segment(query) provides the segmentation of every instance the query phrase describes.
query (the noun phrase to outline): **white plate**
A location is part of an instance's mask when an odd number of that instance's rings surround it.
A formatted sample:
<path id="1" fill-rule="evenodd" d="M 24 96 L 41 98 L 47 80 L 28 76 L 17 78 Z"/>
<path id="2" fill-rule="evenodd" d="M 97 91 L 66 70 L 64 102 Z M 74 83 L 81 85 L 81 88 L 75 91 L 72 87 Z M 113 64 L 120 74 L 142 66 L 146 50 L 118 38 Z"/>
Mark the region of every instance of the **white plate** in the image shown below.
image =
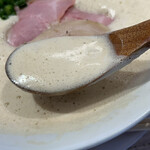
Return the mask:
<path id="1" fill-rule="evenodd" d="M 133 126 L 140 121 L 150 113 L 150 69 L 149 65 L 150 61 L 146 61 L 141 59 L 141 61 L 136 61 L 128 66 L 126 69 L 119 72 L 106 80 L 113 80 L 113 79 L 117 82 L 119 76 L 124 77 L 118 85 L 121 86 L 116 90 L 111 89 L 107 92 L 109 95 L 111 90 L 117 95 L 121 92 L 121 95 L 117 96 L 116 99 L 102 104 L 103 106 L 98 105 L 103 108 L 102 110 L 96 111 L 93 114 L 93 118 L 96 118 L 96 120 L 90 122 L 83 126 L 82 123 L 84 119 L 88 120 L 90 117 L 74 120 L 74 124 L 78 124 L 78 128 L 66 131 L 49 134 L 42 134 L 26 136 L 5 134 L 0 134 L 0 149 L 3 150 L 46 150 L 70 150 L 88 148 L 100 144 L 109 140 L 119 135 L 127 130 Z M 136 72 L 135 74 L 133 68 L 138 66 L 137 74 Z M 88 106 L 87 113 L 92 110 L 91 106 Z M 72 122 L 68 122 L 68 126 L 72 126 Z M 63 122 L 60 122 L 60 127 L 63 126 Z M 104 113 L 104 109 L 106 109 L 108 110 Z M 103 84 L 103 80 L 102 82 L 97 84 Z M 104 114 L 101 118 L 100 114 Z M 123 85 L 122 83 L 129 83 Z M 91 105 L 93 105 L 91 99 Z M 141 67 L 144 65 L 146 67 Z M 82 114 L 82 110 L 80 113 Z"/>

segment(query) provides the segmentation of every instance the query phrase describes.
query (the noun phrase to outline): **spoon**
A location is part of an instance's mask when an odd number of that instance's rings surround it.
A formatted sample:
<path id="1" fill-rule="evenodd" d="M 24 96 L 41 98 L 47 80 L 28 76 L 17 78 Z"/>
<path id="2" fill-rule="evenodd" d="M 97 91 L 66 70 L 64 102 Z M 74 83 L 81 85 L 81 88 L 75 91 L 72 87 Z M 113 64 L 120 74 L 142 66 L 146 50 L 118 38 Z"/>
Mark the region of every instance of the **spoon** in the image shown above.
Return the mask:
<path id="1" fill-rule="evenodd" d="M 6 73 L 8 77 L 15 85 L 24 90 L 30 92 L 37 94 L 48 94 L 53 96 L 56 95 L 63 95 L 74 91 L 91 85 L 96 83 L 99 81 L 104 79 L 125 66 L 131 62 L 142 54 L 150 48 L 150 20 L 138 24 L 127 28 L 126 28 L 116 31 L 104 35 L 107 39 L 112 45 L 113 49 L 115 52 L 117 56 L 123 56 L 123 57 L 120 61 L 115 64 L 111 66 L 111 68 L 108 67 L 102 74 L 100 74 L 93 79 L 73 87 L 64 89 L 63 88 L 59 90 L 47 91 L 42 90 L 42 86 L 38 85 L 38 89 L 34 84 L 30 85 L 24 85 L 24 80 L 19 80 L 19 81 L 15 78 L 15 74 L 12 74 L 13 70 L 11 66 L 13 61 L 15 61 L 15 57 L 14 56 L 19 52 L 26 49 L 31 46 L 36 47 L 32 45 L 35 43 L 28 44 L 16 49 L 9 57 L 6 63 L 5 70 L 6 68 Z M 32 79 L 32 83 L 35 83 L 39 81 L 35 79 L 31 76 L 26 77 Z M 23 56 L 21 59 L 25 59 Z M 49 41 L 52 39 L 48 39 Z M 28 56 L 29 58 L 32 56 Z M 58 43 L 57 46 L 59 46 Z M 93 74 L 95 73 L 94 71 Z"/>

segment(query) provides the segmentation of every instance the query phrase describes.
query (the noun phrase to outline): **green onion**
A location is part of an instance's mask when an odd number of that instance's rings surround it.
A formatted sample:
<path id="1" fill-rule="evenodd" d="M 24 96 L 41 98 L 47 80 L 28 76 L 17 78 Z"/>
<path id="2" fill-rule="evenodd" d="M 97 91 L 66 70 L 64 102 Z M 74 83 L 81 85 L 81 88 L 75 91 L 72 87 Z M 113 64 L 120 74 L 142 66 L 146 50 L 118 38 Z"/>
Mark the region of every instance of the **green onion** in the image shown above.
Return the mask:
<path id="1" fill-rule="evenodd" d="M 19 8 L 23 8 L 27 6 L 26 1 L 27 0 L 17 0 L 15 3 L 16 6 L 19 6 Z"/>
<path id="2" fill-rule="evenodd" d="M 19 7 L 21 9 L 27 6 L 27 0 L 0 0 L 0 18 L 4 20 L 8 18 L 9 18 L 10 15 L 15 15 L 16 14 L 15 7 Z"/>
<path id="3" fill-rule="evenodd" d="M 4 7 L 3 6 L 3 0 L 0 0 L 0 8 Z"/>
<path id="4" fill-rule="evenodd" d="M 4 8 L 4 12 L 6 15 L 10 15 L 15 11 L 13 5 L 6 5 Z"/>
<path id="5" fill-rule="evenodd" d="M 12 0 L 4 0 L 4 4 L 13 4 L 15 2 Z"/>
<path id="6" fill-rule="evenodd" d="M 3 9 L 0 9 L 0 15 L 1 19 L 6 20 L 8 18 L 7 14 L 6 16 Z"/>
<path id="7" fill-rule="evenodd" d="M 1 8 L 0 11 L 0 17 L 3 13 L 3 10 Z"/>
<path id="8" fill-rule="evenodd" d="M 0 13 L 0 18 L 4 20 L 6 20 L 8 17 L 9 16 L 5 14 L 3 10 L 1 10 Z"/>

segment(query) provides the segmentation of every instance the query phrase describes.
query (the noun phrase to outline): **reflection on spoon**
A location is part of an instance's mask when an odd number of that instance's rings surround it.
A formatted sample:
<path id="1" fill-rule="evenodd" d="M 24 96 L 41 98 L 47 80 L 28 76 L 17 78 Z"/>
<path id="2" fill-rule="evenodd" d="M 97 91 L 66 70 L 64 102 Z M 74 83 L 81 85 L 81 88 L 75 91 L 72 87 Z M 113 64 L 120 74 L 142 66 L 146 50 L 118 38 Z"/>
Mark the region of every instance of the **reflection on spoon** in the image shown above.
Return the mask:
<path id="1" fill-rule="evenodd" d="M 147 50 L 148 50 L 150 41 L 150 20 L 142 23 L 131 27 L 100 36 L 70 37 L 61 37 L 43 40 L 38 42 L 27 44 L 15 50 L 9 57 L 6 63 L 6 72 L 9 78 L 14 84 L 23 89 L 30 92 L 43 94 L 58 95 L 62 95 L 92 84 L 96 83 L 96 82 L 105 78 L 129 63 Z"/>

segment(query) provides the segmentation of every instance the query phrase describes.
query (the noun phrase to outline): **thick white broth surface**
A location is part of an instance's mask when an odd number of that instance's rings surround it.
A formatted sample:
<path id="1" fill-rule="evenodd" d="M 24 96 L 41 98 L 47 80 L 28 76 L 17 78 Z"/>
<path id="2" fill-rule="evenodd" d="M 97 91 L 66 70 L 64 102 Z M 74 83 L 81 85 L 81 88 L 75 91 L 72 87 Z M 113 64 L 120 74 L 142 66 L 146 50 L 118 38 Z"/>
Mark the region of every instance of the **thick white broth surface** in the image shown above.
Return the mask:
<path id="1" fill-rule="evenodd" d="M 114 111 L 113 110 L 121 107 L 122 109 L 132 101 L 135 97 L 128 97 L 127 99 L 128 92 L 140 86 L 142 82 L 146 82 L 145 80 L 149 76 L 149 72 L 146 71 L 150 69 L 150 53 L 149 51 L 136 60 L 131 64 L 123 69 L 112 76 L 104 80 L 93 86 L 80 91 L 75 93 L 64 96 L 53 97 L 33 95 L 29 93 L 23 91 L 18 88 L 11 83 L 7 77 L 5 73 L 5 63 L 9 55 L 14 49 L 14 48 L 8 45 L 5 40 L 5 35 L 8 29 L 14 22 L 18 18 L 12 17 L 8 20 L 4 21 L 0 20 L 0 115 L 0 131 L 8 133 L 20 133 L 24 134 L 62 132 L 76 130 L 80 129 L 85 126 L 97 121 L 104 117 L 108 117 L 106 115 Z M 129 26 L 141 22 L 145 20 L 150 19 L 150 10 L 149 12 L 150 0 L 76 0 L 76 7 L 88 11 L 108 13 L 112 15 L 116 14 L 116 17 L 114 21 L 110 26 L 111 30 L 115 30 Z M 108 12 L 106 8 L 110 9 Z M 123 97 L 126 96 L 125 100 Z"/>

